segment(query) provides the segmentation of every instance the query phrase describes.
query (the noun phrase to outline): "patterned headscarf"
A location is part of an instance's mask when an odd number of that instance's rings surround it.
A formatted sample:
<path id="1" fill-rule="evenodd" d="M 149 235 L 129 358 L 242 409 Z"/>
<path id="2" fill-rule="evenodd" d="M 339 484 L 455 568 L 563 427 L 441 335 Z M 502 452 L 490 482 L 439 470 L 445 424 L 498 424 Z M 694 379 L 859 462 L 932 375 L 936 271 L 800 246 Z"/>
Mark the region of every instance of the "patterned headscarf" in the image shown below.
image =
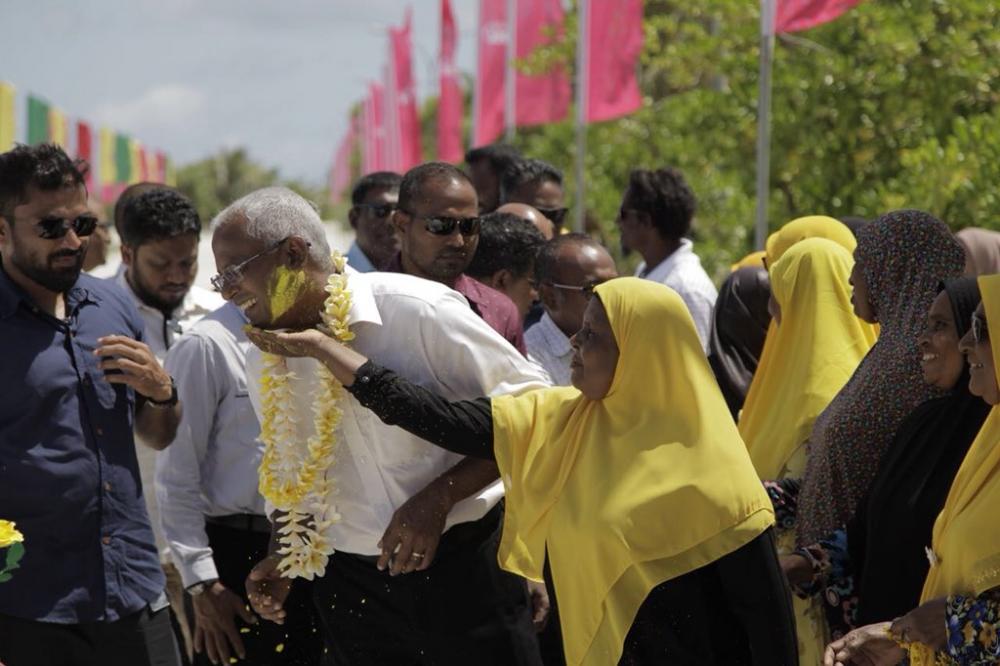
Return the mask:
<path id="1" fill-rule="evenodd" d="M 923 382 L 917 340 L 941 280 L 961 276 L 965 260 L 964 252 L 945 224 L 925 212 L 902 210 L 888 213 L 860 231 L 854 258 L 869 288 L 869 297 L 881 327 L 879 339 L 845 386 L 816 420 L 811 434 L 807 468 L 799 502 L 797 542 L 801 545 L 812 544 L 846 523 L 868 489 L 884 453 L 904 417 L 919 404 L 942 393 Z"/>

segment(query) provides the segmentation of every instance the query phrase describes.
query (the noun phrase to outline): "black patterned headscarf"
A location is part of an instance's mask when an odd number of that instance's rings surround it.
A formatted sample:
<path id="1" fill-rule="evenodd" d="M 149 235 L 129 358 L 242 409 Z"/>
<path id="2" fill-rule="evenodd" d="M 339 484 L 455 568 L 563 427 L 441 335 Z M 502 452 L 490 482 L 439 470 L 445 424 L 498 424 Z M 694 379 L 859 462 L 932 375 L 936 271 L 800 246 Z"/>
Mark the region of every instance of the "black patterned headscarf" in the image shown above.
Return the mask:
<path id="1" fill-rule="evenodd" d="M 806 473 L 799 501 L 797 542 L 801 545 L 811 544 L 848 522 L 862 496 L 867 492 L 882 457 L 904 417 L 919 404 L 942 393 L 923 382 L 917 340 L 925 321 L 926 313 L 937 294 L 940 281 L 961 276 L 965 261 L 964 251 L 944 223 L 929 214 L 914 210 L 899 210 L 884 215 L 859 231 L 855 260 L 868 286 L 869 297 L 881 328 L 879 339 L 851 378 L 815 422 L 810 439 Z"/>

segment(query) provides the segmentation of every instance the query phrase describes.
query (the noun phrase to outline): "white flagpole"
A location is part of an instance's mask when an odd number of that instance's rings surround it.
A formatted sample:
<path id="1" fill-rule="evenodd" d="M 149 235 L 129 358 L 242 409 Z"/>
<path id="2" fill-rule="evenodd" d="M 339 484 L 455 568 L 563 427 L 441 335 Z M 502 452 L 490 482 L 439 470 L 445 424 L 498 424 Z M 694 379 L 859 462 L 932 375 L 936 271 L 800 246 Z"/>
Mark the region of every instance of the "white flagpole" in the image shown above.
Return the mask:
<path id="1" fill-rule="evenodd" d="M 578 38 L 576 58 L 576 162 L 575 166 L 577 195 L 574 230 L 583 233 L 585 226 L 585 161 L 587 138 L 587 119 L 586 112 L 588 79 L 587 72 L 588 64 L 589 16 L 589 0 L 579 0 L 578 11 Z"/>
<path id="2" fill-rule="evenodd" d="M 513 140 L 516 130 L 516 73 L 515 66 L 516 50 L 517 0 L 507 0 L 506 7 L 507 38 L 505 82 L 505 109 L 504 113 L 505 123 L 505 138 L 508 143 Z"/>
<path id="3" fill-rule="evenodd" d="M 757 161 L 756 195 L 757 199 L 755 234 L 755 247 L 762 250 L 765 246 L 768 230 L 769 173 L 770 165 L 770 114 L 771 110 L 772 70 L 775 40 L 775 0 L 761 0 L 761 34 L 758 112 Z"/>

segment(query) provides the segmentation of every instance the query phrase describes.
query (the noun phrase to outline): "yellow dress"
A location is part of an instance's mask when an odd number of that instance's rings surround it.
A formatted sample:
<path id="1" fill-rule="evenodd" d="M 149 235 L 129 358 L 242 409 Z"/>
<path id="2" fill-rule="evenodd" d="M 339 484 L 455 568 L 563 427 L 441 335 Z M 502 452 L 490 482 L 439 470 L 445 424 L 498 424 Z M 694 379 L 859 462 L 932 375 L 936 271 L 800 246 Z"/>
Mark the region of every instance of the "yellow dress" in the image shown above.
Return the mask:
<path id="1" fill-rule="evenodd" d="M 540 581 L 547 547 L 557 597 L 567 663 L 605 666 L 619 662 L 626 636 L 641 604 L 654 587 L 712 562 L 750 542 L 773 524 L 773 512 L 707 362 L 689 313 L 677 293 L 660 284 L 634 278 L 619 278 L 595 289 L 604 305 L 621 352 L 610 391 L 604 399 L 592 402 L 574 388 L 555 388 L 493 399 L 494 449 L 506 490 L 506 514 L 499 554 L 501 567 L 531 579 Z"/>
<path id="2" fill-rule="evenodd" d="M 823 238 L 808 238 L 786 248 L 769 269 L 772 291 L 781 308 L 781 324 L 772 322 L 760 361 L 739 420 L 739 429 L 761 480 L 801 479 L 805 471 L 807 441 L 814 421 L 851 376 L 876 339 L 876 329 L 855 316 L 850 300 L 851 290 L 848 279 L 854 263 L 850 252 L 837 242 Z M 799 640 L 800 663 L 804 666 L 820 665 L 828 636 L 821 600 L 802 600 L 793 598 Z M 788 554 L 794 550 L 794 530 L 786 529 L 778 533 L 779 554 Z"/>

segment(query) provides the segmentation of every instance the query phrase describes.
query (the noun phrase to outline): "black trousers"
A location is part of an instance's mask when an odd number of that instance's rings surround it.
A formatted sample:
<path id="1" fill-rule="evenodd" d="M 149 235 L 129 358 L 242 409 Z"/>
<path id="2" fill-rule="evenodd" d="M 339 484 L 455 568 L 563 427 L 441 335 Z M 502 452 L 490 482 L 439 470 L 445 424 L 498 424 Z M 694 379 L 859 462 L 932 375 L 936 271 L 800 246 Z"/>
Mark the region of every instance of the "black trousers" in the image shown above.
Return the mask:
<path id="1" fill-rule="evenodd" d="M 0 662 L 8 666 L 179 666 L 180 660 L 167 607 L 153 613 L 149 608 L 114 622 L 99 622 L 79 624 L 63 624 L 47 623 L 0 615 Z"/>
<path id="2" fill-rule="evenodd" d="M 238 663 L 247 666 L 313 666 L 321 661 L 323 647 L 315 611 L 311 602 L 311 585 L 309 581 L 296 580 L 285 604 L 287 615 L 283 626 L 262 619 L 255 625 L 246 625 L 239 617 L 234 618 L 248 657 Z M 226 587 L 238 594 L 246 601 L 245 582 L 252 568 L 267 555 L 269 534 L 206 523 L 206 531 L 220 580 Z M 193 662 L 196 666 L 207 666 L 211 664 L 207 653 L 195 654 Z"/>
<path id="3" fill-rule="evenodd" d="M 677 666 L 798 666 L 797 643 L 790 593 L 779 565 L 773 529 L 769 529 L 748 544 L 710 564 L 655 587 L 640 608 L 626 639 L 621 666 L 643 666 L 662 663 Z"/>
<path id="4" fill-rule="evenodd" d="M 434 563 L 427 570 L 394 577 L 376 568 L 374 559 L 342 553 L 333 555 L 324 577 L 314 582 L 314 599 L 321 616 L 330 657 L 336 666 L 542 666 L 531 618 L 531 606 L 524 580 L 499 569 L 497 557 L 501 511 L 497 506 L 481 520 L 454 526 L 443 535 Z"/>

